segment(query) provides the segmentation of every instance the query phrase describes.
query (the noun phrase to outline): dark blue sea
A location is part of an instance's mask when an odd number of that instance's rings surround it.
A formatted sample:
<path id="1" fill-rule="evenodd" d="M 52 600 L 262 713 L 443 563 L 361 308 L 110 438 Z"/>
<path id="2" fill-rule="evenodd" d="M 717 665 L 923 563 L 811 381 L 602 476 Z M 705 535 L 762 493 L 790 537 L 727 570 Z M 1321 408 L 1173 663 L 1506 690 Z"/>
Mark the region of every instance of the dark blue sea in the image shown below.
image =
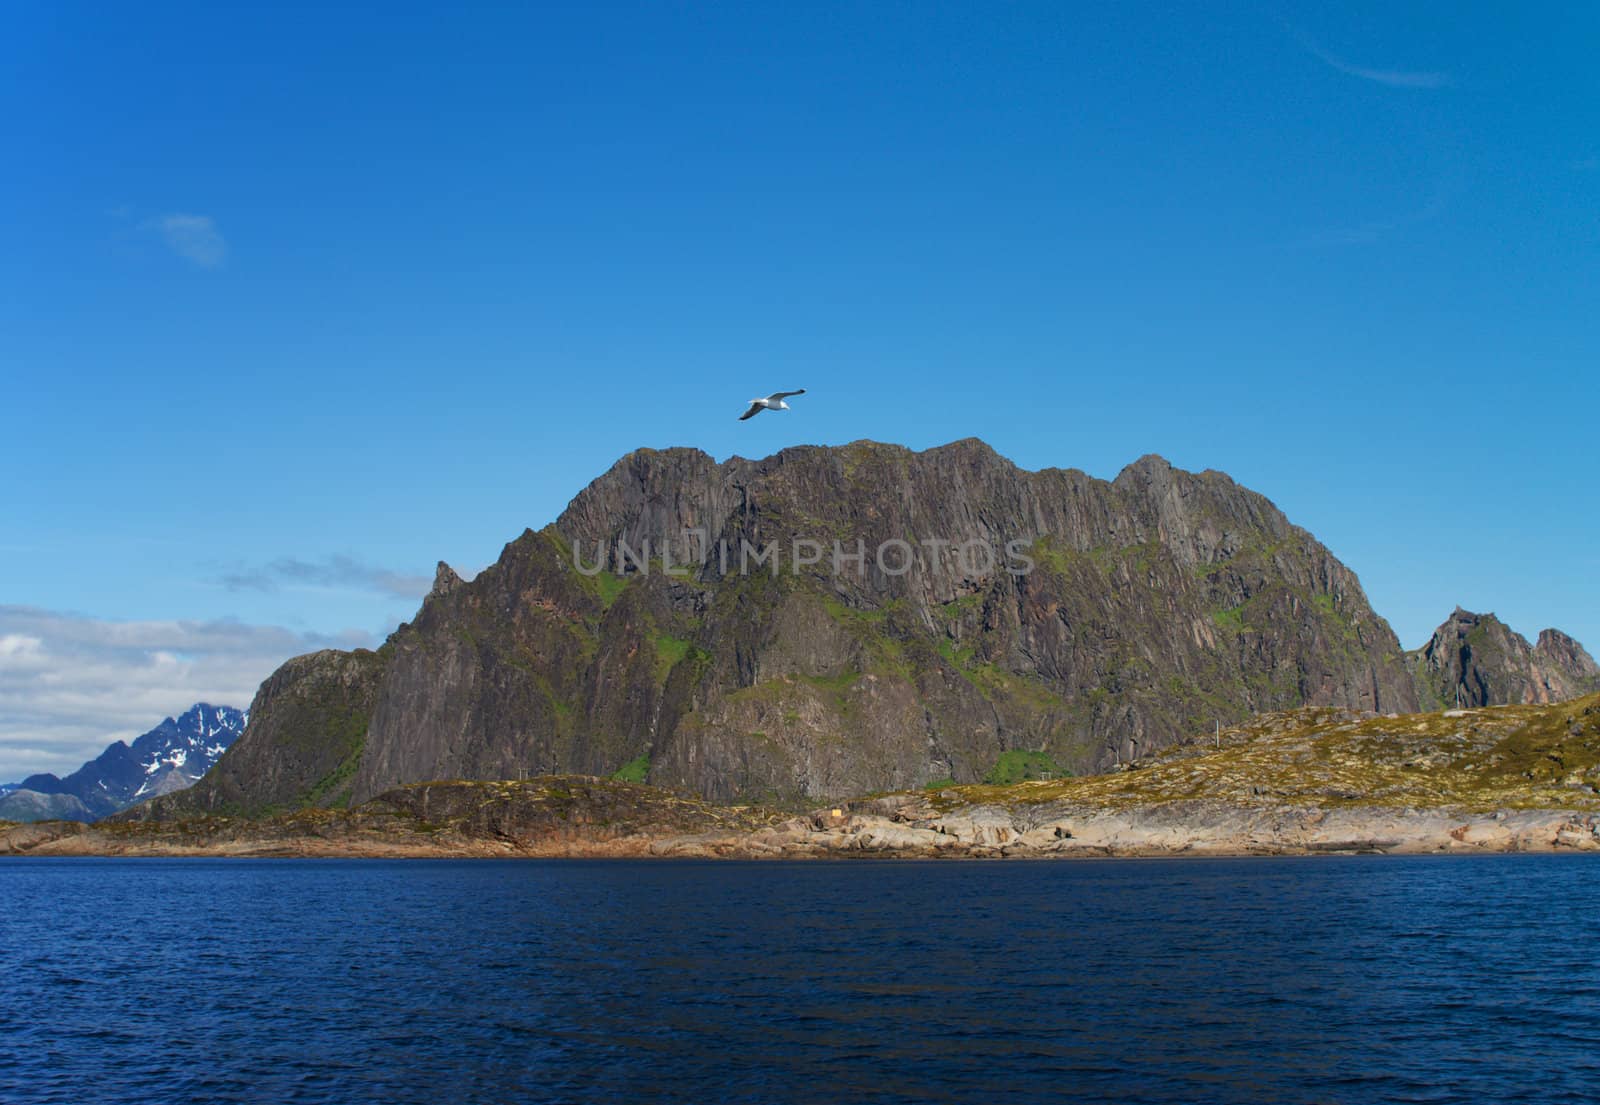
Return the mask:
<path id="1" fill-rule="evenodd" d="M 1600 1087 L 1600 861 L 1579 856 L 1059 862 L 709 862 L 182 860 L 0 860 L 0 1102 L 189 1102 L 440 1103 L 465 1102 L 973 1102 L 1595 1102 Z"/>

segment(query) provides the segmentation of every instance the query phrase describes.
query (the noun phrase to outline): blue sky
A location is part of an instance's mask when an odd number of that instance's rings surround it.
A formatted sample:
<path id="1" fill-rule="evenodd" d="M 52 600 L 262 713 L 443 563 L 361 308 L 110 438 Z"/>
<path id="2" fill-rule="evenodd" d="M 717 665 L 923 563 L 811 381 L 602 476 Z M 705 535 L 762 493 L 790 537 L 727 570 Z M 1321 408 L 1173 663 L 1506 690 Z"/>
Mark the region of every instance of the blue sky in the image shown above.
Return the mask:
<path id="1" fill-rule="evenodd" d="M 476 570 L 524 527 L 548 523 L 584 483 L 635 446 L 695 445 L 719 457 L 866 437 L 924 447 L 975 434 L 1026 467 L 1073 466 L 1106 478 L 1146 451 L 1188 468 L 1219 468 L 1270 497 L 1359 573 L 1375 605 L 1413 647 L 1458 604 L 1497 612 L 1526 635 L 1555 624 L 1600 647 L 1600 524 L 1591 505 L 1600 336 L 1600 8 L 1482 5 L 1002 6 L 578 6 L 456 10 L 39 3 L 7 6 L 0 43 L 0 387 L 0 578 L 0 780 L 38 766 L 67 767 L 110 735 L 133 735 L 203 694 L 242 696 L 281 658 L 304 647 L 374 639 L 410 614 L 436 559 Z M 794 414 L 734 421 L 750 394 L 803 385 L 810 392 Z"/>

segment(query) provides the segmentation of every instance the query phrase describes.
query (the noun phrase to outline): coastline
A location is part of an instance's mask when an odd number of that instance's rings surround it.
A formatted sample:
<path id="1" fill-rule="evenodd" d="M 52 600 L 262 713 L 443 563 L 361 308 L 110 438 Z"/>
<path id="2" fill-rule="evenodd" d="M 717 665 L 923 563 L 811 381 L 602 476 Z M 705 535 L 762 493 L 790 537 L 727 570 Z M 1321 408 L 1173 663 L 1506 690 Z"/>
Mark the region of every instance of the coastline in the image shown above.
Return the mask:
<path id="1" fill-rule="evenodd" d="M 405 788 L 352 811 L 302 811 L 265 819 L 205 818 L 181 822 L 39 822 L 0 829 L 0 856 L 406 858 L 1028 859 L 1293 856 L 1343 854 L 1475 854 L 1600 852 L 1600 811 L 1572 808 L 1465 810 L 1369 806 L 1239 805 L 1202 800 L 1109 808 L 1060 802 L 953 804 L 922 793 L 868 798 L 794 817 L 750 807 L 714 807 L 657 793 L 646 787 L 577 776 L 507 784 L 440 783 Z M 631 808 L 618 817 L 619 797 Z"/>

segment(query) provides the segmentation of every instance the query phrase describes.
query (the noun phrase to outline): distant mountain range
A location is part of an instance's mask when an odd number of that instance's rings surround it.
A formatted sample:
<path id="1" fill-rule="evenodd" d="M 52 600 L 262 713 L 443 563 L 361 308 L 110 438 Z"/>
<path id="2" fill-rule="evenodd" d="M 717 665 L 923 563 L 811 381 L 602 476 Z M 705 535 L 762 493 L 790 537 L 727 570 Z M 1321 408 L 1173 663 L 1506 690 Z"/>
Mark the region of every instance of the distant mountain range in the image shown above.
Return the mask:
<path id="1" fill-rule="evenodd" d="M 130 744 L 116 740 L 102 754 L 63 779 L 53 774 L 36 774 L 17 783 L 0 786 L 0 820 L 27 821 L 58 819 L 93 821 L 151 797 L 186 789 L 207 772 L 245 728 L 249 713 L 232 707 L 198 703 L 176 718 L 169 718 Z"/>

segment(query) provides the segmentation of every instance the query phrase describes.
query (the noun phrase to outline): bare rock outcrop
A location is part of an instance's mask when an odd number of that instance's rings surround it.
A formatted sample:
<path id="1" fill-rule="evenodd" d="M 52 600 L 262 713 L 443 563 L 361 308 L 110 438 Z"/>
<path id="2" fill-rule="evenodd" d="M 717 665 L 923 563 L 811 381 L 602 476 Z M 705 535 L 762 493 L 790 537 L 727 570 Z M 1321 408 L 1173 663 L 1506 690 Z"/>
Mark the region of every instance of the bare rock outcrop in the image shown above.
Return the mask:
<path id="1" fill-rule="evenodd" d="M 1492 614 L 1476 614 L 1458 607 L 1423 647 L 1407 655 L 1418 680 L 1419 701 L 1424 707 L 1452 708 L 1561 702 L 1600 690 L 1600 667 L 1579 642 L 1556 629 L 1544 629 L 1533 646 Z"/>

